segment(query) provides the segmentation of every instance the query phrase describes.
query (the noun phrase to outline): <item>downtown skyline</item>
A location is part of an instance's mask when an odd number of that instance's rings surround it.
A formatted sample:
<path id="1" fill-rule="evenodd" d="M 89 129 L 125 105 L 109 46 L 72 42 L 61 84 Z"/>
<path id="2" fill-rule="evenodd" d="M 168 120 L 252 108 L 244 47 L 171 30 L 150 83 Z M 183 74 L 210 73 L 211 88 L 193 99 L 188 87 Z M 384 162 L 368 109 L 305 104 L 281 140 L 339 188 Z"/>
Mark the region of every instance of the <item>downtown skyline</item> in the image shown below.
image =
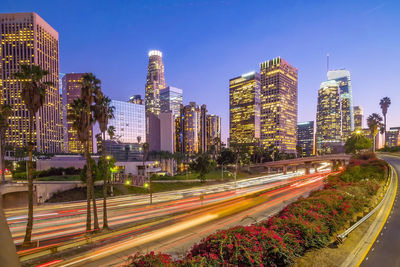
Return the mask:
<path id="1" fill-rule="evenodd" d="M 347 68 L 352 74 L 354 105 L 362 105 L 365 117 L 374 112 L 380 112 L 379 105 L 369 99 L 379 99 L 386 95 L 391 96 L 393 104 L 397 102 L 396 89 L 388 84 L 396 84 L 393 75 L 384 69 L 396 70 L 399 53 L 397 46 L 386 47 L 386 43 L 395 43 L 399 37 L 391 34 L 399 25 L 394 19 L 399 7 L 397 3 L 376 1 L 324 3 L 312 6 L 298 1 L 286 1 L 281 4 L 271 3 L 258 5 L 281 10 L 288 21 L 270 24 L 277 19 L 278 12 L 267 17 L 260 11 L 235 1 L 228 3 L 192 3 L 176 2 L 168 7 L 160 2 L 152 2 L 137 12 L 140 5 L 115 5 L 106 10 L 102 2 L 85 21 L 84 16 L 90 6 L 86 2 L 81 11 L 66 9 L 71 12 L 72 17 L 60 16 L 64 7 L 54 5 L 50 9 L 45 1 L 33 4 L 22 1 L 17 3 L 7 2 L 2 6 L 1 13 L 34 10 L 58 31 L 60 36 L 60 72 L 92 72 L 102 79 L 104 92 L 113 99 L 124 100 L 135 94 L 144 94 L 148 57 L 147 52 L 156 48 L 163 52 L 166 83 L 184 90 L 184 104 L 193 101 L 206 104 L 210 113 L 221 115 L 222 121 L 222 139 L 225 143 L 229 133 L 229 79 L 257 69 L 260 62 L 280 56 L 286 59 L 299 70 L 298 87 L 298 121 L 315 120 L 318 89 L 321 82 L 326 79 L 326 54 L 330 52 L 330 69 Z M 400 120 L 391 115 L 399 112 L 400 108 L 392 104 L 388 118 L 388 128 L 400 125 Z M 157 25 L 173 29 L 155 36 L 149 32 Z M 228 22 L 238 12 L 240 7 L 243 17 L 229 26 Z M 177 7 L 185 10 L 174 19 L 171 12 Z M 93 30 L 88 32 L 76 26 L 83 23 Z M 337 10 L 343 10 L 340 20 L 333 15 Z M 128 10 L 142 15 L 130 17 Z M 202 22 L 202 16 L 207 16 L 211 22 Z M 265 35 L 258 34 L 262 28 L 266 28 Z M 245 38 L 241 38 L 243 30 L 247 30 Z M 103 15 L 108 19 L 95 19 Z M 178 24 L 183 19 L 187 25 Z M 380 70 L 378 64 L 386 66 Z M 104 43 L 99 43 L 99 38 L 103 39 Z M 152 13 L 158 16 L 151 19 Z M 221 18 L 217 16 L 222 9 Z M 305 39 L 309 42 L 298 42 Z"/>

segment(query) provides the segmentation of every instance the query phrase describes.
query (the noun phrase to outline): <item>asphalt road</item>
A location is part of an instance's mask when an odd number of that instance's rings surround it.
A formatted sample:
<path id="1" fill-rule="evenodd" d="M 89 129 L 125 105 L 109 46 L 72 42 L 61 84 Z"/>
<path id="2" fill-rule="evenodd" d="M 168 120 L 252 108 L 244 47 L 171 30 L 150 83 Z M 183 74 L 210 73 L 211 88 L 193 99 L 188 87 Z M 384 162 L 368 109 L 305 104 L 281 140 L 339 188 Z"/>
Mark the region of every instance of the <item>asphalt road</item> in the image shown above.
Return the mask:
<path id="1" fill-rule="evenodd" d="M 398 185 L 397 193 L 393 207 L 384 227 L 373 245 L 363 261 L 360 266 L 365 267 L 400 267 L 400 208 L 399 204 L 400 186 L 400 182 Z M 392 164 L 399 176 L 400 174 L 400 157 L 394 156 L 390 156 L 386 155 L 381 157 L 391 164 Z"/>

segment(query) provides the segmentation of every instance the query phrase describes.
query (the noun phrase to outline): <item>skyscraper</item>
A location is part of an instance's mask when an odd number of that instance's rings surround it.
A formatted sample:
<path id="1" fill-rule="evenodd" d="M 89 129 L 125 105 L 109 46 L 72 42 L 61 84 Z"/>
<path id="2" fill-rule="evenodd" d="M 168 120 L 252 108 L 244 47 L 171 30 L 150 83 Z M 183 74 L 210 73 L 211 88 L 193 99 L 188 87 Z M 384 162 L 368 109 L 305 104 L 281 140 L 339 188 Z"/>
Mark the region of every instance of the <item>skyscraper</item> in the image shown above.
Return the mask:
<path id="1" fill-rule="evenodd" d="M 230 142 L 254 145 L 260 139 L 260 110 L 261 106 L 260 97 L 260 75 L 256 72 L 250 72 L 229 80 L 229 99 L 230 105 L 229 109 L 230 113 Z"/>
<path id="2" fill-rule="evenodd" d="M 307 121 L 305 122 L 301 122 L 297 124 L 298 146 L 302 147 L 302 156 L 310 156 L 314 154 L 314 121 Z"/>
<path id="3" fill-rule="evenodd" d="M 139 94 L 135 95 L 134 95 L 129 98 L 128 102 L 135 104 L 139 104 L 142 105 L 144 104 L 144 100 L 143 100 L 141 95 Z"/>
<path id="4" fill-rule="evenodd" d="M 334 152 L 337 147 L 341 145 L 341 110 L 340 99 L 339 86 L 337 82 L 332 80 L 321 83 L 318 93 L 317 116 L 316 120 L 317 122 L 316 135 L 316 139 L 317 153 L 321 154 L 324 153 L 330 153 Z"/>
<path id="5" fill-rule="evenodd" d="M 176 151 L 188 155 L 194 155 L 200 152 L 200 126 L 201 128 L 200 119 L 200 114 L 201 112 L 199 106 L 194 102 L 190 102 L 189 105 L 183 106 L 182 104 L 181 108 L 180 117 L 176 121 L 176 133 L 177 137 L 176 146 Z"/>
<path id="6" fill-rule="evenodd" d="M 68 114 L 70 114 L 72 110 L 71 107 L 72 102 L 80 97 L 81 93 L 81 87 L 82 77 L 85 73 L 68 73 L 63 76 L 62 81 L 62 93 L 63 115 L 63 124 L 64 132 L 63 130 L 64 150 L 67 153 L 83 153 L 83 148 L 81 143 L 78 138 L 77 131 L 72 128 L 73 121 L 68 119 Z M 93 138 L 92 133 L 93 131 L 91 127 L 89 135 L 89 149 L 91 154 L 93 151 Z"/>
<path id="7" fill-rule="evenodd" d="M 297 94 L 298 88 L 298 70 L 286 61 L 279 57 L 260 63 L 261 89 L 261 142 L 266 147 L 272 145 L 277 148 L 282 152 L 289 153 L 296 153 L 297 137 L 297 120 L 298 98 Z"/>
<path id="8" fill-rule="evenodd" d="M 216 146 L 215 148 L 218 152 L 219 147 L 220 149 L 221 141 L 221 119 L 219 116 L 210 114 L 211 115 L 207 115 L 207 127 L 206 131 L 207 135 L 207 146 L 209 150 L 213 144 L 214 145 Z M 217 144 L 215 141 L 218 140 Z"/>
<path id="9" fill-rule="evenodd" d="M 350 71 L 343 69 L 339 70 L 332 70 L 328 71 L 327 76 L 328 80 L 335 80 L 338 84 L 340 91 L 341 117 L 341 121 L 342 141 L 345 142 L 349 138 L 351 134 L 354 130 L 353 103 L 352 94 L 352 86 L 350 76 Z"/>
<path id="10" fill-rule="evenodd" d="M 0 75 L 0 102 L 8 104 L 12 106 L 12 114 L 9 121 L 10 125 L 6 133 L 6 144 L 15 147 L 22 147 L 27 146 L 29 126 L 29 112 L 21 99 L 22 83 L 17 79 L 13 75 L 20 70 L 20 64 L 26 64 L 39 65 L 44 69 L 49 71 L 49 74 L 45 76 L 44 80 L 53 83 L 46 90 L 45 100 L 44 104 L 34 116 L 35 123 L 33 139 L 37 152 L 48 153 L 57 153 L 62 151 L 62 129 L 59 84 L 59 40 L 58 33 L 45 21 L 37 14 L 33 12 L 21 13 L 0 14 L 0 34 L 1 38 L 0 51 L 0 62 L 1 66 Z"/>
<path id="11" fill-rule="evenodd" d="M 360 106 L 354 106 L 353 111 L 354 109 L 354 129 L 362 129 L 363 127 L 363 108 Z"/>
<path id="12" fill-rule="evenodd" d="M 162 59 L 162 55 L 161 51 L 155 50 L 151 50 L 148 55 L 149 57 L 148 71 L 147 76 L 145 88 L 145 99 L 146 113 L 152 113 L 158 115 L 160 112 L 160 90 L 166 87 L 164 73 L 164 65 Z"/>
<path id="13" fill-rule="evenodd" d="M 172 111 L 173 114 L 175 118 L 179 116 L 180 112 L 180 107 L 183 103 L 183 97 L 182 90 L 178 88 L 170 86 L 160 90 L 160 102 L 161 112 L 165 112 Z"/>
<path id="14" fill-rule="evenodd" d="M 138 137 L 140 137 L 142 143 L 146 142 L 146 125 L 145 106 L 143 105 L 120 101 L 116 100 L 111 100 L 110 106 L 115 106 L 114 114 L 114 118 L 109 120 L 109 126 L 115 126 L 115 137 L 119 142 L 132 144 L 133 143 L 138 143 Z M 106 133 L 106 139 L 109 139 L 109 137 Z"/>

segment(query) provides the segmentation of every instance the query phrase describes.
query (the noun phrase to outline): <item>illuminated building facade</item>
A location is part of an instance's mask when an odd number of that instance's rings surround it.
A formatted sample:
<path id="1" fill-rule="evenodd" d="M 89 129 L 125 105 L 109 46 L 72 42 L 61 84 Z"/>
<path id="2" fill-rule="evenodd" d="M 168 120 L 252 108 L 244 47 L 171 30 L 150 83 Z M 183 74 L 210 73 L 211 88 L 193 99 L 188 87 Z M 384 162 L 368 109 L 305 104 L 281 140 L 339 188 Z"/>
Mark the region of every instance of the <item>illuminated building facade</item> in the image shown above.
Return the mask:
<path id="1" fill-rule="evenodd" d="M 116 100 L 111 100 L 110 106 L 115 106 L 114 114 L 114 118 L 109 120 L 109 126 L 115 126 L 115 134 L 114 138 L 118 140 L 119 142 L 132 144 L 133 143 L 138 143 L 138 139 L 139 135 L 142 143 L 146 142 L 146 125 L 145 106 L 143 105 L 120 101 Z M 106 133 L 106 139 L 109 139 L 109 137 Z"/>
<path id="2" fill-rule="evenodd" d="M 229 109 L 230 113 L 230 135 L 229 139 L 231 143 L 238 143 L 254 145 L 260 139 L 260 110 L 261 106 L 260 93 L 260 75 L 256 72 L 252 72 L 230 79 L 229 84 L 229 99 L 230 105 Z"/>
<path id="3" fill-rule="evenodd" d="M 143 100 L 141 95 L 139 94 L 137 95 L 131 96 L 128 101 L 130 103 L 144 105 L 144 100 Z"/>
<path id="4" fill-rule="evenodd" d="M 354 109 L 354 128 L 355 130 L 364 128 L 363 127 L 363 108 L 360 106 L 354 106 L 353 111 Z"/>
<path id="5" fill-rule="evenodd" d="M 328 80 L 335 80 L 338 84 L 340 92 L 341 116 L 341 123 L 342 141 L 345 142 L 351 135 L 354 130 L 354 123 L 352 91 L 352 86 L 350 76 L 350 71 L 343 69 L 339 70 L 330 70 L 327 74 Z"/>
<path id="6" fill-rule="evenodd" d="M 297 145 L 301 147 L 302 149 L 302 156 L 310 156 L 314 155 L 314 121 L 308 121 L 304 122 L 301 122 L 297 124 L 297 132 L 298 138 Z"/>
<path id="7" fill-rule="evenodd" d="M 400 127 L 391 127 L 386 133 L 386 144 L 384 144 L 388 147 L 400 146 Z"/>
<path id="8" fill-rule="evenodd" d="M 322 82 L 318 94 L 317 114 L 316 123 L 316 146 L 318 154 L 323 154 L 335 152 L 335 151 L 341 144 L 341 111 L 339 87 L 338 83 L 333 80 Z"/>
<path id="9" fill-rule="evenodd" d="M 63 115 L 63 122 L 64 134 L 63 132 L 64 140 L 64 151 L 67 153 L 83 153 L 83 147 L 77 136 L 77 131 L 72 127 L 73 121 L 68 119 L 68 114 L 72 112 L 71 105 L 75 99 L 80 98 L 81 92 L 81 87 L 82 77 L 85 73 L 66 73 L 62 79 L 62 93 Z M 89 148 L 91 154 L 93 151 L 93 139 L 92 132 L 94 131 L 90 128 Z"/>
<path id="10" fill-rule="evenodd" d="M 214 144 L 217 153 L 218 152 L 221 145 L 221 120 L 220 116 L 209 114 L 211 115 L 207 115 L 206 119 L 207 121 L 206 126 L 207 142 L 207 146 L 209 150 Z"/>
<path id="11" fill-rule="evenodd" d="M 12 114 L 9 121 L 10 126 L 6 132 L 6 144 L 15 147 L 22 147 L 27 146 L 29 127 L 29 112 L 26 108 L 20 96 L 22 89 L 22 83 L 12 75 L 20 70 L 20 64 L 26 64 L 39 65 L 50 73 L 43 80 L 54 83 L 46 89 L 45 101 L 43 106 L 39 110 L 34 117 L 35 122 L 33 131 L 34 143 L 37 151 L 43 153 L 57 153 L 62 151 L 62 130 L 59 85 L 59 43 L 58 32 L 56 31 L 36 13 L 31 12 L 29 13 L 20 13 L 0 14 L 0 34 L 1 38 L 0 51 L 0 102 L 8 104 L 12 106 Z"/>
<path id="12" fill-rule="evenodd" d="M 296 153 L 297 137 L 297 121 L 298 99 L 297 93 L 298 89 L 298 70 L 286 61 L 279 57 L 260 64 L 261 98 L 261 142 L 263 146 L 268 147 L 272 145 L 277 148 L 282 152 L 287 153 Z"/>
<path id="13" fill-rule="evenodd" d="M 180 112 L 180 108 L 183 103 L 183 93 L 181 89 L 175 87 L 169 86 L 160 91 L 160 104 L 161 112 L 163 113 L 171 111 L 176 119 L 179 116 Z"/>
<path id="14" fill-rule="evenodd" d="M 180 152 L 186 155 L 194 155 L 199 153 L 201 148 L 200 143 L 200 134 L 201 130 L 200 117 L 201 112 L 199 106 L 194 102 L 190 102 L 189 105 L 181 106 L 180 117 L 176 121 L 176 133 L 177 137 L 176 148 L 177 152 Z"/>
<path id="15" fill-rule="evenodd" d="M 162 59 L 162 52 L 157 50 L 153 50 L 148 53 L 149 59 L 148 70 L 145 88 L 145 105 L 147 113 L 152 113 L 158 115 L 160 112 L 160 90 L 166 87 L 164 73 L 164 65 Z"/>

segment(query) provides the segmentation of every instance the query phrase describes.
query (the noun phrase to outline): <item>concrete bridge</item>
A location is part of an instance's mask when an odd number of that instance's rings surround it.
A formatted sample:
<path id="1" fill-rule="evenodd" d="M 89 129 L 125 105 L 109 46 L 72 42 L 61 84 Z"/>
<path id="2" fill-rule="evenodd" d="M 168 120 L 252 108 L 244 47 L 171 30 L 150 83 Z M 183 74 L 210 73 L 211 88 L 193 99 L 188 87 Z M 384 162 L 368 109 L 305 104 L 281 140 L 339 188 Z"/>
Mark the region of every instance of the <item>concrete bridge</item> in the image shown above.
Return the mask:
<path id="1" fill-rule="evenodd" d="M 331 164 L 331 168 L 334 169 L 338 167 L 343 166 L 351 159 L 351 155 L 343 154 L 330 154 L 328 155 L 316 156 L 312 157 L 298 158 L 285 160 L 268 162 L 257 164 L 249 165 L 250 169 L 253 168 L 258 168 L 256 169 L 264 168 L 267 172 L 271 172 L 271 169 L 275 169 L 282 170 L 283 173 L 286 174 L 288 170 L 296 171 L 300 167 L 305 167 L 305 173 L 309 175 L 311 168 L 314 168 L 317 173 L 317 169 L 320 163 L 324 162 L 328 162 Z"/>

